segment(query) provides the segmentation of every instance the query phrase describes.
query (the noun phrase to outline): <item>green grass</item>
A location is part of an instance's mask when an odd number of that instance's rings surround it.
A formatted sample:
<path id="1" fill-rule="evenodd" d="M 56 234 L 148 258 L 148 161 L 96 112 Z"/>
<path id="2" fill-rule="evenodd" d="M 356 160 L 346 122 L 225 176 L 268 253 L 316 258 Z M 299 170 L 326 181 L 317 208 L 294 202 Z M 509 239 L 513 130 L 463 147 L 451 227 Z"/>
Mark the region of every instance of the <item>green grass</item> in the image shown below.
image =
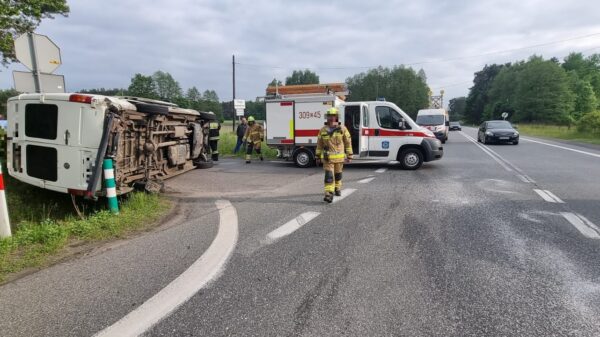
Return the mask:
<path id="1" fill-rule="evenodd" d="M 220 155 L 229 156 L 244 157 L 245 153 L 243 148 L 234 156 L 233 151 L 237 142 L 237 136 L 234 131 L 232 131 L 231 123 L 227 126 L 222 126 L 220 134 L 220 139 L 218 145 Z M 262 142 L 261 149 L 265 158 L 272 159 L 277 157 L 277 150 L 267 147 L 266 142 Z M 253 152 L 253 157 L 257 156 Z"/>
<path id="2" fill-rule="evenodd" d="M 565 126 L 546 125 L 534 124 L 518 124 L 518 131 L 523 135 L 543 137 L 550 138 L 595 144 L 600 144 L 600 134 L 582 132 L 578 131 L 576 127 L 569 128 Z"/>
<path id="3" fill-rule="evenodd" d="M 6 194 L 13 231 L 13 237 L 0 239 L 0 283 L 10 273 L 18 272 L 26 268 L 37 267 L 45 264 L 72 242 L 81 241 L 90 242 L 122 237 L 127 234 L 145 227 L 156 220 L 170 208 L 170 204 L 159 196 L 142 193 L 133 193 L 121 198 L 120 213 L 117 217 L 105 209 L 103 199 L 96 203 L 90 203 L 86 206 L 84 219 L 78 218 L 75 214 L 68 195 L 43 190 L 14 180 L 6 176 L 7 182 Z"/>

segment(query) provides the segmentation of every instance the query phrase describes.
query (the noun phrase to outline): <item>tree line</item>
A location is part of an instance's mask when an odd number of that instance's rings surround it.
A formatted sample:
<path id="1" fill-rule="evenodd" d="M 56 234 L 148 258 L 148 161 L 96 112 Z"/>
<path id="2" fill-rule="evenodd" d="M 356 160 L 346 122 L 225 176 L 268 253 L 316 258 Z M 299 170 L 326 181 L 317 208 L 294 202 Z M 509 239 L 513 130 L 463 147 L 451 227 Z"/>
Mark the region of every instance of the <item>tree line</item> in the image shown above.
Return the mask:
<path id="1" fill-rule="evenodd" d="M 590 129 L 600 131 L 600 54 L 594 54 L 586 57 L 580 53 L 571 53 L 561 62 L 557 58 L 545 59 L 541 56 L 533 55 L 529 59 L 512 63 L 487 65 L 481 70 L 475 73 L 473 84 L 467 97 L 459 97 L 450 101 L 451 113 L 459 115 L 465 122 L 478 123 L 484 120 L 501 119 L 502 112 L 508 113 L 508 120 L 515 122 L 550 124 L 569 126 L 576 125 L 583 130 Z"/>

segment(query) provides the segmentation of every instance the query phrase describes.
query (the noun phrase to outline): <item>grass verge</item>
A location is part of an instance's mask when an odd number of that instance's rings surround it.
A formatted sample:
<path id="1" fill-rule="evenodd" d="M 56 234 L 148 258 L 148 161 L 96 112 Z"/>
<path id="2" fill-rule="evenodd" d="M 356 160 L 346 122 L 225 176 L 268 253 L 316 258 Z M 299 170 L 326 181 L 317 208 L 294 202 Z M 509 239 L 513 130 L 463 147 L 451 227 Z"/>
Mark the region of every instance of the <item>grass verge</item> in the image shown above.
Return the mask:
<path id="1" fill-rule="evenodd" d="M 4 281 L 9 274 L 21 271 L 27 268 L 43 266 L 70 244 L 76 242 L 92 242 L 121 237 L 136 230 L 144 228 L 149 224 L 154 222 L 170 208 L 170 204 L 160 196 L 141 193 L 133 193 L 121 199 L 120 213 L 117 217 L 104 209 L 99 208 L 105 205 L 100 201 L 88 207 L 84 219 L 77 218 L 73 213 L 69 197 L 65 195 L 51 192 L 20 183 L 9 178 L 7 186 L 7 197 L 13 225 L 13 237 L 0 239 L 0 282 Z"/>
<path id="2" fill-rule="evenodd" d="M 237 142 L 237 135 L 233 132 L 231 128 L 231 124 L 227 127 L 221 127 L 220 138 L 218 145 L 220 155 L 240 157 L 244 157 L 245 153 L 243 149 L 236 154 L 233 153 Z M 272 159 L 277 158 L 277 151 L 266 146 L 266 142 L 262 142 L 261 149 L 263 154 L 265 158 Z M 253 153 L 253 157 L 257 157 L 255 153 Z"/>
<path id="3" fill-rule="evenodd" d="M 600 135 L 591 133 L 582 132 L 578 131 L 576 127 L 569 128 L 565 126 L 546 125 L 530 124 L 519 124 L 518 129 L 519 132 L 524 135 L 550 138 L 595 144 L 600 144 Z"/>

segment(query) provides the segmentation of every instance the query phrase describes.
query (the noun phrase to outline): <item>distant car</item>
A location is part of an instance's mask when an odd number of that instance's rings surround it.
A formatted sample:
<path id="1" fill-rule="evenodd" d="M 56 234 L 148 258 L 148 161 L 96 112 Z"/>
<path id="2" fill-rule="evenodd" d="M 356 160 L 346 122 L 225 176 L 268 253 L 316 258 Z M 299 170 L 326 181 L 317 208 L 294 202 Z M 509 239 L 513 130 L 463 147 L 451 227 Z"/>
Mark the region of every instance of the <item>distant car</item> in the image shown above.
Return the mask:
<path id="1" fill-rule="evenodd" d="M 452 131 L 456 130 L 460 131 L 462 130 L 461 126 L 459 122 L 450 122 L 449 126 L 449 130 Z"/>
<path id="2" fill-rule="evenodd" d="M 512 126 L 510 122 L 501 120 L 494 121 L 487 121 L 482 123 L 479 128 L 478 133 L 478 141 L 485 143 L 483 144 L 492 143 L 507 142 L 516 145 L 519 143 L 519 132 Z"/>

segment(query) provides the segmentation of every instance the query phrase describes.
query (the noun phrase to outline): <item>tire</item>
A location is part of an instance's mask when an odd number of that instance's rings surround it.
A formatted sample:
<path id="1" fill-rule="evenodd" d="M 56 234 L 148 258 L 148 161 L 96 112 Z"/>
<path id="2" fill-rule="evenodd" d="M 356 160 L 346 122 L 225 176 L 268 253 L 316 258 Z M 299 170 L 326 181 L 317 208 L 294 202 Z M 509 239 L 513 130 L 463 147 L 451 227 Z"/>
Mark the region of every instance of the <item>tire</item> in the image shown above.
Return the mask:
<path id="1" fill-rule="evenodd" d="M 440 141 L 442 142 L 440 143 L 445 144 L 447 140 L 445 139 Z"/>
<path id="2" fill-rule="evenodd" d="M 480 142 L 481 144 L 481 139 L 478 133 L 477 142 Z"/>
<path id="3" fill-rule="evenodd" d="M 300 149 L 296 151 L 295 150 L 293 157 L 294 162 L 297 167 L 302 168 L 307 168 L 313 165 L 314 159 L 312 154 L 310 150 L 304 149 Z"/>
<path id="4" fill-rule="evenodd" d="M 423 155 L 420 149 L 413 148 L 409 148 L 402 151 L 398 159 L 401 165 L 404 170 L 415 170 L 421 167 L 423 163 Z"/>
<path id="5" fill-rule="evenodd" d="M 169 113 L 169 107 L 160 105 L 143 103 L 135 102 L 137 103 L 134 103 L 137 109 L 137 111 L 144 113 L 151 114 L 168 115 Z"/>
<path id="6" fill-rule="evenodd" d="M 196 167 L 197 168 L 202 169 L 206 169 L 211 168 L 214 166 L 214 162 L 208 158 L 205 154 L 202 154 L 193 162 Z"/>

